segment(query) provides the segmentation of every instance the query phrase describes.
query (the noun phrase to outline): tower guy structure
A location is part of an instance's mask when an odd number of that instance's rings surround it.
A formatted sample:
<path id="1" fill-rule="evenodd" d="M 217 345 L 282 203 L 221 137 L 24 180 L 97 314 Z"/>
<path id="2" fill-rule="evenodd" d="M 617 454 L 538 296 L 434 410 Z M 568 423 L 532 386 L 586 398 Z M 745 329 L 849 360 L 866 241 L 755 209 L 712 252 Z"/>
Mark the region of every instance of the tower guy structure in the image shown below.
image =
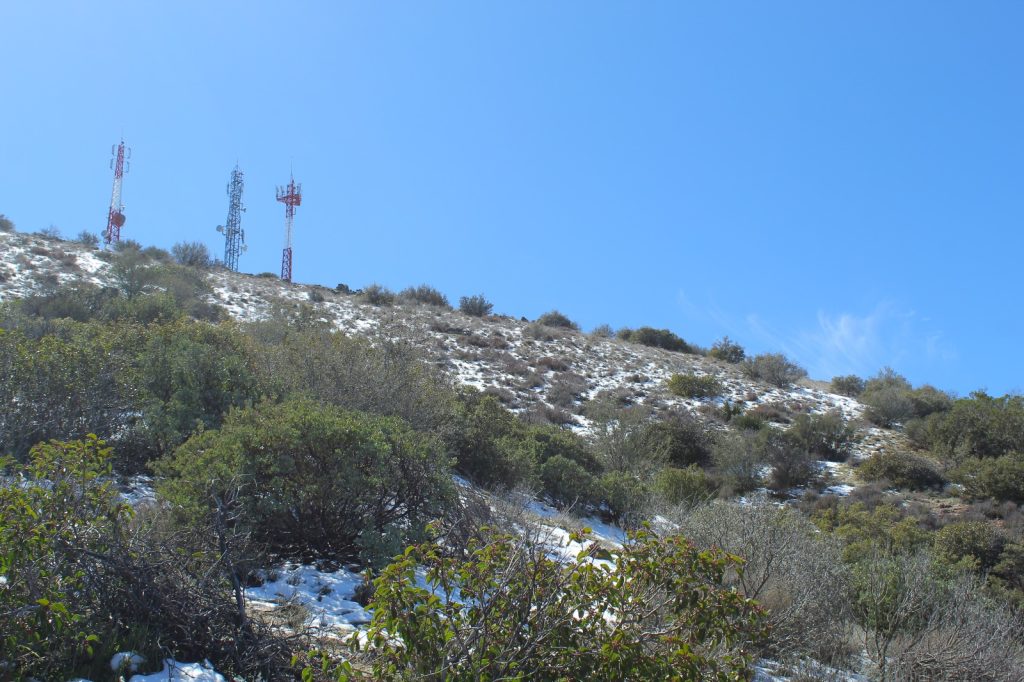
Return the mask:
<path id="1" fill-rule="evenodd" d="M 109 165 L 114 172 L 113 187 L 107 225 L 104 231 L 104 245 L 108 247 L 117 244 L 120 239 L 120 231 L 126 220 L 123 212 L 124 208 L 121 199 L 123 175 L 128 169 L 131 152 L 122 139 L 118 145 L 112 147 L 112 154 L 113 158 Z"/>
<path id="2" fill-rule="evenodd" d="M 292 176 L 288 185 L 284 187 L 277 187 L 276 194 L 276 200 L 285 204 L 285 244 L 282 255 L 281 277 L 282 281 L 292 282 L 292 235 L 295 207 L 301 205 L 302 198 L 301 185 L 297 185 Z"/>
<path id="3" fill-rule="evenodd" d="M 231 173 L 231 179 L 227 187 L 227 192 L 229 199 L 229 205 L 227 218 L 225 226 L 218 226 L 217 230 L 224 233 L 225 239 L 224 265 L 230 270 L 237 272 L 240 254 L 245 250 L 245 239 L 244 232 L 241 228 L 241 213 L 245 210 L 242 205 L 242 196 L 244 184 L 244 174 L 237 165 Z"/>

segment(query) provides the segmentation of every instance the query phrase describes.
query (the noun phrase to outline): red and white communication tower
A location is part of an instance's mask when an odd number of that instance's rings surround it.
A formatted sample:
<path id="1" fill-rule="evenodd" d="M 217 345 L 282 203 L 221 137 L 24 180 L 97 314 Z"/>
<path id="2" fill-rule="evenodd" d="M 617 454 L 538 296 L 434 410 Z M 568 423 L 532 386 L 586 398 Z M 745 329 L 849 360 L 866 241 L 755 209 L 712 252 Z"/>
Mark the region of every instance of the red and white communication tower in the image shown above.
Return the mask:
<path id="1" fill-rule="evenodd" d="M 276 194 L 276 200 L 285 204 L 285 244 L 282 256 L 281 279 L 288 282 L 292 281 L 292 233 L 295 207 L 301 205 L 302 198 L 301 191 L 301 184 L 297 185 L 292 176 L 288 185 L 284 187 L 277 187 Z"/>
<path id="2" fill-rule="evenodd" d="M 114 172 L 114 176 L 111 202 L 109 210 L 107 226 L 104 232 L 104 243 L 107 247 L 117 244 L 120 238 L 120 231 L 126 219 L 123 212 L 124 208 L 121 199 L 123 175 L 128 169 L 131 149 L 126 147 L 122 139 L 119 144 L 111 148 L 113 157 L 110 164 Z"/>

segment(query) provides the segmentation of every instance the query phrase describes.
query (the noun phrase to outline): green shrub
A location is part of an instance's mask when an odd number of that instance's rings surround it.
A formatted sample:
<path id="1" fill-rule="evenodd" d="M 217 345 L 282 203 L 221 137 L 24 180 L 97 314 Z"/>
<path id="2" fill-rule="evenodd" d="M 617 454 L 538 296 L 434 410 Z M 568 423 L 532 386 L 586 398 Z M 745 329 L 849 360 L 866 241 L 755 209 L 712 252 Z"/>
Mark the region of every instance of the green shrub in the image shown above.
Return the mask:
<path id="1" fill-rule="evenodd" d="M 1016 395 L 993 398 L 982 392 L 975 392 L 968 398 L 957 400 L 948 411 L 929 418 L 928 438 L 932 449 L 955 463 L 971 457 L 996 457 L 1015 452 L 1024 452 L 1024 397 Z"/>
<path id="2" fill-rule="evenodd" d="M 843 462 L 849 457 L 851 446 L 855 437 L 855 429 L 848 425 L 839 410 L 834 410 L 821 414 L 800 414 L 795 417 L 792 424 L 785 434 L 795 444 L 816 456 L 830 461 Z"/>
<path id="3" fill-rule="evenodd" d="M 762 470 L 765 464 L 763 453 L 756 440 L 756 432 L 722 434 L 712 450 L 712 459 L 719 477 L 737 493 L 743 493 L 757 488 L 762 482 Z"/>
<path id="4" fill-rule="evenodd" d="M 34 339 L 19 331 L 0 329 L 0 367 L 4 368 L 4 380 L 0 382 L 0 454 L 10 454 L 22 460 L 34 444 L 51 439 L 72 440 L 90 433 L 106 434 L 121 433 L 130 425 L 130 414 L 143 410 L 143 403 L 137 397 L 136 345 L 143 330 L 135 327 L 108 327 L 98 324 L 84 325 L 65 320 L 48 323 L 49 333 Z"/>
<path id="5" fill-rule="evenodd" d="M 936 533 L 934 539 L 934 548 L 936 557 L 949 564 L 955 564 L 966 559 L 977 569 L 988 571 L 995 565 L 1004 547 L 1005 539 L 991 523 L 978 521 L 958 521 L 945 526 Z"/>
<path id="6" fill-rule="evenodd" d="M 963 485 L 963 496 L 969 499 L 980 500 L 990 498 L 1000 501 L 1008 501 L 1024 505 L 1024 455 L 1014 453 L 995 458 L 987 458 L 983 459 L 973 458 L 965 460 L 952 474 L 953 480 Z"/>
<path id="7" fill-rule="evenodd" d="M 730 363 L 734 364 L 742 362 L 745 358 L 745 351 L 743 347 L 737 343 L 734 342 L 727 336 L 714 342 L 708 354 L 710 357 Z"/>
<path id="8" fill-rule="evenodd" d="M 577 462 L 560 455 L 556 455 L 543 462 L 540 467 L 539 476 L 543 491 L 559 507 L 571 506 L 578 503 L 587 504 L 591 501 L 593 494 L 594 481 L 592 475 Z"/>
<path id="9" fill-rule="evenodd" d="M 380 680 L 427 679 L 444 669 L 447 680 L 538 679 L 725 679 L 744 677 L 763 634 L 759 609 L 723 584 L 736 560 L 714 552 L 700 552 L 681 537 L 659 538 L 640 532 L 621 549 L 611 550 L 608 569 L 591 561 L 597 550 L 592 547 L 565 563 L 548 558 L 543 547 L 527 544 L 509 535 L 493 535 L 471 545 L 466 555 L 449 556 L 434 542 L 412 548 L 378 578 L 371 608 L 374 614 L 367 638 L 373 657 L 373 678 Z M 426 567 L 426 586 L 419 576 Z"/>
<path id="10" fill-rule="evenodd" d="M 160 491 L 187 520 L 206 519 L 218 506 L 225 508 L 236 524 L 268 547 L 286 557 L 315 556 L 374 564 L 388 557 L 368 555 L 373 538 L 397 533 L 406 540 L 415 539 L 429 519 L 442 513 L 454 496 L 447 469 L 448 462 L 428 439 L 417 434 L 399 419 L 372 416 L 295 398 L 280 404 L 267 403 L 231 412 L 219 430 L 196 433 L 171 456 L 160 461 L 156 470 L 166 478 Z"/>
<path id="11" fill-rule="evenodd" d="M 640 520 L 644 518 L 650 503 L 650 490 L 646 483 L 634 475 L 624 471 L 609 471 L 601 476 L 597 483 L 598 488 L 596 496 L 600 498 L 605 506 L 608 514 L 612 519 L 627 527 L 636 525 Z"/>
<path id="12" fill-rule="evenodd" d="M 606 324 L 600 324 L 589 333 L 591 337 L 604 339 L 611 338 L 616 335 L 610 325 Z"/>
<path id="13" fill-rule="evenodd" d="M 726 420 L 729 425 L 735 429 L 741 431 L 758 431 L 768 427 L 768 420 L 762 413 L 753 411 L 747 411 L 732 415 Z"/>
<path id="14" fill-rule="evenodd" d="M 807 375 L 806 371 L 796 364 L 790 361 L 782 353 L 768 353 L 758 355 L 745 361 L 742 366 L 743 372 L 749 377 L 756 380 L 761 380 L 778 387 L 785 388 Z"/>
<path id="15" fill-rule="evenodd" d="M 720 396 L 723 390 L 720 382 L 712 375 L 698 375 L 692 374 L 672 374 L 667 383 L 668 389 L 675 395 L 688 398 L 708 398 Z"/>
<path id="16" fill-rule="evenodd" d="M 552 310 L 540 316 L 535 322 L 544 326 L 578 330 L 579 326 L 565 315 L 557 310 Z"/>
<path id="17" fill-rule="evenodd" d="M 465 314 L 476 317 L 484 317 L 490 315 L 494 305 L 488 301 L 481 293 L 480 295 L 464 296 L 460 298 L 459 306 L 459 310 Z"/>
<path id="18" fill-rule="evenodd" d="M 29 466 L 9 469 L 5 474 L 28 477 L 23 485 L 0 485 L 0 569 L 4 578 L 0 588 L 0 656 L 4 661 L 5 675 L 13 679 L 33 674 L 53 680 L 67 674 L 89 657 L 100 638 L 88 616 L 99 595 L 93 592 L 95 575 L 84 573 L 79 553 L 107 551 L 100 536 L 131 514 L 119 501 L 110 481 L 102 482 L 100 477 L 109 473 L 109 451 L 94 435 L 83 441 L 40 444 L 32 449 Z M 9 461 L 0 461 L 8 469 Z"/>
<path id="19" fill-rule="evenodd" d="M 96 248 L 99 244 L 99 237 L 95 233 L 84 230 L 79 233 L 75 239 L 75 241 L 92 248 Z"/>
<path id="20" fill-rule="evenodd" d="M 693 506 L 714 497 L 717 491 L 717 486 L 712 478 L 702 469 L 694 464 L 684 468 L 668 467 L 657 474 L 654 480 L 653 489 L 660 497 L 670 504 L 677 505 L 682 504 Z"/>
<path id="21" fill-rule="evenodd" d="M 642 327 L 635 330 L 623 329 L 617 333 L 618 338 L 643 345 L 661 348 L 671 351 L 687 353 L 693 353 L 694 349 L 680 337 L 667 329 L 657 329 L 649 327 Z"/>
<path id="22" fill-rule="evenodd" d="M 0 214 L 0 232 L 6 233 L 10 233 L 15 231 L 15 226 L 13 222 L 3 214 Z"/>
<path id="23" fill-rule="evenodd" d="M 888 481 L 897 487 L 920 490 L 942 486 L 946 482 L 935 463 L 923 456 L 902 451 L 887 453 L 876 453 L 866 460 L 856 470 L 863 479 L 870 481 Z"/>
<path id="24" fill-rule="evenodd" d="M 949 394 L 929 385 L 923 385 L 910 392 L 909 397 L 913 406 L 915 418 L 925 418 L 934 413 L 941 413 L 946 412 L 952 408 L 954 400 Z"/>
<path id="25" fill-rule="evenodd" d="M 837 394 L 855 398 L 861 395 L 865 388 L 865 381 L 858 376 L 852 375 L 835 376 L 831 381 L 830 390 Z"/>
<path id="26" fill-rule="evenodd" d="M 755 433 L 753 443 L 761 460 L 767 462 L 771 467 L 769 482 L 770 487 L 776 490 L 783 490 L 797 486 L 804 486 L 810 483 L 818 473 L 814 457 L 801 444 L 796 444 L 775 429 L 769 428 Z"/>
<path id="27" fill-rule="evenodd" d="M 950 395 L 926 384 L 914 390 L 908 381 L 890 368 L 884 368 L 878 375 L 867 382 L 859 398 L 867 407 L 865 414 L 873 423 L 888 428 L 900 424 L 907 426 L 912 419 L 924 419 L 934 414 L 945 413 L 953 407 L 953 400 Z"/>
<path id="28" fill-rule="evenodd" d="M 888 386 L 864 391 L 860 397 L 860 401 L 866 406 L 865 415 L 872 423 L 882 427 L 889 428 L 903 423 L 914 416 L 914 406 L 909 390 Z"/>
<path id="29" fill-rule="evenodd" d="M 523 433 L 526 427 L 513 414 L 501 406 L 496 398 L 475 393 L 469 393 L 458 403 L 458 412 L 448 438 L 448 444 L 456 459 L 456 469 L 472 481 L 484 487 L 510 489 L 533 483 L 537 464 L 537 448 L 524 443 Z"/>
<path id="30" fill-rule="evenodd" d="M 378 284 L 373 283 L 363 289 L 361 293 L 362 300 L 367 303 L 376 306 L 389 306 L 393 305 L 396 299 L 396 295 L 389 289 Z"/>
<path id="31" fill-rule="evenodd" d="M 664 412 L 652 426 L 656 442 L 664 442 L 668 462 L 675 467 L 684 468 L 692 464 L 704 465 L 710 461 L 712 447 L 714 440 L 713 431 L 708 424 L 692 416 L 686 409 Z"/>
<path id="32" fill-rule="evenodd" d="M 209 250 L 206 245 L 200 242 L 179 242 L 173 245 L 171 252 L 176 263 L 185 266 L 203 268 L 207 268 L 211 265 L 212 261 Z"/>
<path id="33" fill-rule="evenodd" d="M 446 296 L 437 289 L 426 284 L 424 284 L 414 287 L 409 287 L 400 292 L 399 297 L 404 300 L 451 310 L 451 306 Z"/>

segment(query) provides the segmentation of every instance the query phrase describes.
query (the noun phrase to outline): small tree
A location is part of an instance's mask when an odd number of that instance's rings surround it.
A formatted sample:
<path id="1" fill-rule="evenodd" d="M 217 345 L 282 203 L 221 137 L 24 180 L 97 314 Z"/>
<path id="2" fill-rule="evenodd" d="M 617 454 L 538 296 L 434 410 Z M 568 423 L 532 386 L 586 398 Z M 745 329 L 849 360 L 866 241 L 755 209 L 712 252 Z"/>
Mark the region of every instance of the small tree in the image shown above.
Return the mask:
<path id="1" fill-rule="evenodd" d="M 855 398 L 861 395 L 865 388 L 865 381 L 857 375 L 852 375 L 835 376 L 831 381 L 830 390 L 837 394 Z"/>
<path id="2" fill-rule="evenodd" d="M 15 231 L 15 226 L 13 222 L 3 214 L 0 214 L 0 232 L 6 233 Z"/>
<path id="3" fill-rule="evenodd" d="M 77 235 L 75 241 L 91 248 L 96 248 L 99 243 L 99 237 L 94 233 L 84 230 Z"/>
<path id="4" fill-rule="evenodd" d="M 777 387 L 785 388 L 802 378 L 807 376 L 806 370 L 791 361 L 784 355 L 780 353 L 765 353 L 743 362 L 743 370 L 750 378 L 762 380 Z"/>
<path id="5" fill-rule="evenodd" d="M 677 396 L 689 398 L 708 398 L 720 396 L 722 392 L 722 385 L 713 375 L 698 375 L 692 373 L 688 374 L 673 374 L 667 382 L 668 389 Z"/>
<path id="6" fill-rule="evenodd" d="M 465 314 L 477 317 L 484 317 L 491 314 L 493 306 L 481 293 L 480 295 L 464 296 L 460 298 L 459 306 L 459 310 Z"/>
<path id="7" fill-rule="evenodd" d="M 361 297 L 365 302 L 375 306 L 392 306 L 397 298 L 393 291 L 377 283 L 373 283 L 362 290 Z"/>
<path id="8" fill-rule="evenodd" d="M 578 330 L 579 326 L 565 315 L 557 310 L 552 310 L 540 316 L 536 321 L 540 325 Z"/>
<path id="9" fill-rule="evenodd" d="M 735 364 L 743 361 L 745 357 L 745 351 L 742 346 L 734 342 L 727 336 L 726 336 L 714 343 L 708 355 L 716 359 Z"/>
<path id="10" fill-rule="evenodd" d="M 399 298 L 405 300 L 446 309 L 450 309 L 451 306 L 446 296 L 434 287 L 425 284 L 414 287 L 408 287 L 400 292 Z"/>
<path id="11" fill-rule="evenodd" d="M 680 537 L 658 538 L 642 530 L 622 550 L 612 550 L 609 564 L 595 564 L 593 543 L 565 564 L 549 559 L 544 545 L 494 533 L 483 542 L 472 541 L 465 558 L 447 556 L 438 544 L 430 543 L 411 548 L 379 577 L 371 606 L 374 614 L 367 638 L 373 661 L 374 680 L 432 679 L 543 679 L 729 679 L 743 676 L 764 633 L 759 608 L 722 584 L 735 565 L 732 558 L 716 552 L 702 552 Z M 426 566 L 426 587 L 418 575 Z"/>
<path id="12" fill-rule="evenodd" d="M 175 261 L 181 265 L 202 268 L 208 268 L 211 264 L 211 257 L 208 249 L 205 244 L 198 242 L 178 242 L 172 248 L 172 254 Z"/>

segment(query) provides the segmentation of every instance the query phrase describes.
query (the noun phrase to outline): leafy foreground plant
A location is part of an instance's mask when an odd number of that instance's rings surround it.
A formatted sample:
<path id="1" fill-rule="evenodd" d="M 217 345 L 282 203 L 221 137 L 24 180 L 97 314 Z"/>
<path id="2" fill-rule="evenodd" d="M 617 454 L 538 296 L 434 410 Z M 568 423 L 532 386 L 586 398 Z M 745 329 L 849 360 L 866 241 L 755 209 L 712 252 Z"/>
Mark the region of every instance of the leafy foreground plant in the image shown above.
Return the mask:
<path id="1" fill-rule="evenodd" d="M 566 564 L 549 558 L 543 545 L 505 534 L 488 533 L 484 542 L 472 542 L 464 556 L 450 556 L 435 542 L 411 547 L 379 576 L 372 604 L 374 615 L 365 644 L 371 655 L 374 680 L 497 680 L 638 679 L 747 680 L 753 651 L 764 636 L 763 612 L 754 602 L 723 586 L 725 574 L 741 570 L 738 558 L 718 552 L 701 552 L 680 536 L 661 538 L 645 530 L 632 535 L 625 548 L 609 551 L 590 545 Z M 426 567 L 426 587 L 416 575 Z M 573 541 L 584 542 L 583 535 L 572 535 Z"/>

